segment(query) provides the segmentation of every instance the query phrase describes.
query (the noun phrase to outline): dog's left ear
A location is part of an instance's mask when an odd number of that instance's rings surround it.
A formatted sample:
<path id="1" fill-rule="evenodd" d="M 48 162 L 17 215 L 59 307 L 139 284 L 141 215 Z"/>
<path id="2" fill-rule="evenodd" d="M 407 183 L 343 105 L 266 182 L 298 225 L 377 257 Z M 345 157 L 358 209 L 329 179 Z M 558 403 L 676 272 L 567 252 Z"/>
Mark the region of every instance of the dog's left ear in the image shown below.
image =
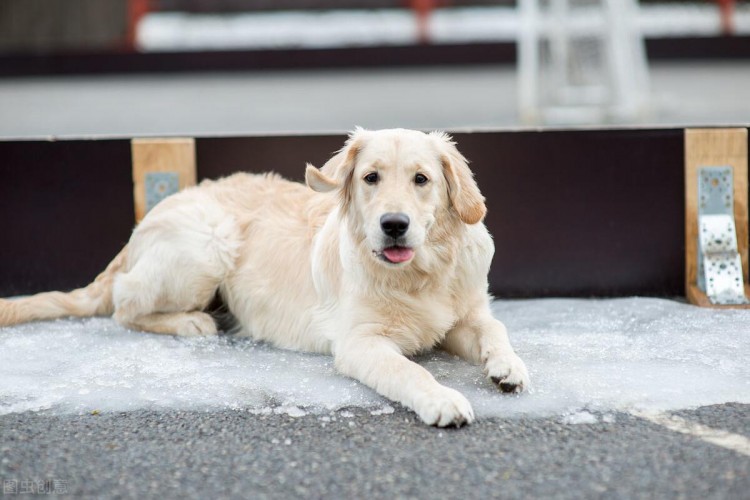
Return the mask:
<path id="1" fill-rule="evenodd" d="M 305 178 L 306 184 L 312 189 L 317 192 L 330 192 L 338 187 L 337 183 L 331 178 L 327 176 L 313 165 L 309 163 L 306 164 Z"/>
<path id="2" fill-rule="evenodd" d="M 344 187 L 353 171 L 357 156 L 361 149 L 364 136 L 366 131 L 359 128 L 351 133 L 344 147 L 330 159 L 319 169 L 308 163 L 306 167 L 305 177 L 306 183 L 313 190 L 319 192 L 329 192 L 339 188 Z"/>
<path id="3" fill-rule="evenodd" d="M 444 176 L 448 185 L 449 197 L 454 208 L 463 222 L 467 224 L 475 224 L 481 221 L 486 214 L 485 199 L 480 192 L 467 161 L 455 146 L 455 144 L 450 136 L 441 132 L 433 132 L 429 135 L 438 143 L 438 149 L 443 166 Z"/>

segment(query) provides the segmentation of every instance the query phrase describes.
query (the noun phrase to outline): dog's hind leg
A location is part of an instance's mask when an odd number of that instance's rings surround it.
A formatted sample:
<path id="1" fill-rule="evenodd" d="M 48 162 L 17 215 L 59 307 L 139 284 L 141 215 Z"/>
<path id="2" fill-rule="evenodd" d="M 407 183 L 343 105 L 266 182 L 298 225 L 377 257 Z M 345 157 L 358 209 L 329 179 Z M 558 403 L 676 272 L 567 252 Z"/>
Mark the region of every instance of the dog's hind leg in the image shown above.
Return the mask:
<path id="1" fill-rule="evenodd" d="M 154 261 L 136 264 L 129 272 L 117 276 L 113 294 L 115 310 L 114 319 L 128 328 L 156 333 L 190 336 L 201 335 L 213 335 L 217 333 L 217 327 L 211 316 L 203 311 L 212 300 L 220 282 L 219 277 L 207 276 L 197 263 L 179 265 L 170 269 L 169 264 L 160 259 L 157 266 Z"/>
<path id="2" fill-rule="evenodd" d="M 133 318 L 119 317 L 115 315 L 116 319 L 130 328 L 156 333 L 177 335 L 182 336 L 193 336 L 214 335 L 218 333 L 217 327 L 215 321 L 209 314 L 202 312 L 195 311 L 184 313 L 156 313 L 138 316 Z"/>
<path id="3" fill-rule="evenodd" d="M 128 262 L 127 271 L 116 275 L 113 292 L 114 319 L 126 327 L 156 333 L 190 336 L 217 334 L 217 327 L 212 317 L 204 311 L 213 300 L 220 285 L 235 265 L 239 240 L 234 220 L 217 207 L 209 203 L 197 204 L 182 204 L 149 220 L 145 219 L 142 227 L 137 228 L 130 243 L 132 260 Z"/>

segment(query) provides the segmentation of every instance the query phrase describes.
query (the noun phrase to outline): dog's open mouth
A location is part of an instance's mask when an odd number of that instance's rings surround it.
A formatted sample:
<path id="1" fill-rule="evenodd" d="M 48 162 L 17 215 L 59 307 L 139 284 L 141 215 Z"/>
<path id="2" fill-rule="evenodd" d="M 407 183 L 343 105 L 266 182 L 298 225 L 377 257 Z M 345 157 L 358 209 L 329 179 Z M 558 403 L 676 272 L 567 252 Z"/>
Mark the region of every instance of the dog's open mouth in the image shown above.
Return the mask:
<path id="1" fill-rule="evenodd" d="M 386 248 L 382 250 L 381 257 L 388 262 L 396 264 L 406 262 L 412 259 L 414 255 L 414 251 L 412 248 L 399 246 L 392 246 Z"/>

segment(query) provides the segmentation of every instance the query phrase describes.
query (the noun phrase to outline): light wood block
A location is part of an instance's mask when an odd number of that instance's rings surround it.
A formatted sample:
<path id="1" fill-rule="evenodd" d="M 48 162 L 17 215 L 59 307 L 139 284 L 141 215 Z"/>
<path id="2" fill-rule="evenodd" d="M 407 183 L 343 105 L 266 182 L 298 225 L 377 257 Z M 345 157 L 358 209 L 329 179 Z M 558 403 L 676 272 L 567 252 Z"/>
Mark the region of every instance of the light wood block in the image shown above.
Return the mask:
<path id="1" fill-rule="evenodd" d="M 734 215 L 737 233 L 738 249 L 741 258 L 746 297 L 750 295 L 750 288 L 748 280 L 748 139 L 747 128 L 720 129 L 686 129 L 684 134 L 685 160 L 685 237 L 686 265 L 686 297 L 691 303 L 706 307 L 729 308 L 746 308 L 750 306 L 718 306 L 711 303 L 705 293 L 697 287 L 698 249 L 698 172 L 701 167 L 714 166 L 730 166 L 733 171 Z"/>
<path id="2" fill-rule="evenodd" d="M 132 169 L 134 188 L 135 216 L 137 223 L 145 216 L 150 204 L 154 204 L 152 195 L 155 193 L 155 189 L 163 191 L 169 189 L 170 183 L 176 176 L 177 186 L 179 190 L 196 184 L 196 172 L 195 141 L 191 138 L 137 138 L 131 140 L 132 160 Z M 154 184 L 161 180 L 166 180 L 154 188 Z"/>

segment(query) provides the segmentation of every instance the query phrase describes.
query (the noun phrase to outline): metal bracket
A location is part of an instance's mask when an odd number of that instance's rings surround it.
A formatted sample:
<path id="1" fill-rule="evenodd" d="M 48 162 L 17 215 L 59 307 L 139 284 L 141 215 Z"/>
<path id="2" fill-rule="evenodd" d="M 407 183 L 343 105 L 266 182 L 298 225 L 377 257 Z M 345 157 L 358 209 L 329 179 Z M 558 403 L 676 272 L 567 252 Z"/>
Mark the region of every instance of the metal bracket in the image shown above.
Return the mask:
<path id="1" fill-rule="evenodd" d="M 178 172 L 145 172 L 145 179 L 146 203 L 146 212 L 148 212 L 153 208 L 161 201 L 165 198 L 179 191 L 179 176 Z"/>
<path id="2" fill-rule="evenodd" d="M 744 293 L 744 287 L 741 260 L 738 250 L 736 229 L 734 217 L 733 181 L 732 168 L 728 166 L 711 166 L 698 168 L 698 192 L 699 198 L 698 225 L 698 264 L 697 283 L 699 288 L 704 291 L 713 304 L 723 305 L 750 304 Z"/>

